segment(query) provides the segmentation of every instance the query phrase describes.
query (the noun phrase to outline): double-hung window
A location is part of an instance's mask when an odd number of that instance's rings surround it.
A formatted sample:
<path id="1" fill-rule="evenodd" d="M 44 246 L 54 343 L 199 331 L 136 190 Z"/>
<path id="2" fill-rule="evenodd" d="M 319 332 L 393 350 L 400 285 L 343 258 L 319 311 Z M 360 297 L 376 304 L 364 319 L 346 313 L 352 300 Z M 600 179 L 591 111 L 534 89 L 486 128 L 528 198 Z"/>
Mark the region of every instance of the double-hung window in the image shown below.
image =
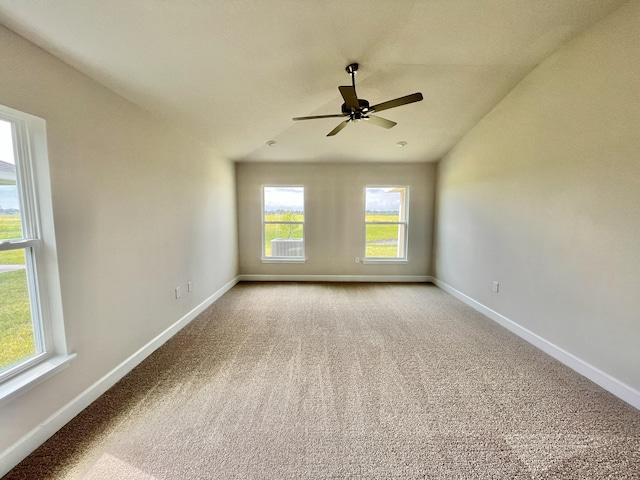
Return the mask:
<path id="1" fill-rule="evenodd" d="M 0 401 L 11 398 L 33 384 L 63 367 L 73 357 L 66 354 L 57 268 L 51 206 L 45 123 L 42 119 L 0 105 Z"/>
<path id="2" fill-rule="evenodd" d="M 304 208 L 304 186 L 263 186 L 263 210 L 262 215 L 263 231 L 262 254 L 264 260 L 289 261 L 299 261 L 305 259 L 304 226 L 305 215 Z"/>
<path id="3" fill-rule="evenodd" d="M 388 187 L 366 187 L 365 192 L 365 260 L 407 260 L 408 224 L 408 201 L 409 189 L 405 186 L 392 186 Z"/>

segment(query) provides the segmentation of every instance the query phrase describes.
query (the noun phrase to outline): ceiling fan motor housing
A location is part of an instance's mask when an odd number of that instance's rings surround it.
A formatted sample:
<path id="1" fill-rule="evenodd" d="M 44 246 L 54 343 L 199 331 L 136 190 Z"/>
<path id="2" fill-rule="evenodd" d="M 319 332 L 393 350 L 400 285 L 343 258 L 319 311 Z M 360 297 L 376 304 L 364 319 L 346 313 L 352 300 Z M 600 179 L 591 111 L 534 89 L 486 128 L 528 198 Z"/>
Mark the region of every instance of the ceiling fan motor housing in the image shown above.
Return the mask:
<path id="1" fill-rule="evenodd" d="M 349 115 L 356 114 L 361 115 L 359 114 L 364 114 L 368 111 L 370 106 L 368 101 L 363 99 L 358 99 L 359 107 L 359 109 L 353 111 L 346 106 L 346 103 L 343 103 L 341 109 L 344 116 Z"/>

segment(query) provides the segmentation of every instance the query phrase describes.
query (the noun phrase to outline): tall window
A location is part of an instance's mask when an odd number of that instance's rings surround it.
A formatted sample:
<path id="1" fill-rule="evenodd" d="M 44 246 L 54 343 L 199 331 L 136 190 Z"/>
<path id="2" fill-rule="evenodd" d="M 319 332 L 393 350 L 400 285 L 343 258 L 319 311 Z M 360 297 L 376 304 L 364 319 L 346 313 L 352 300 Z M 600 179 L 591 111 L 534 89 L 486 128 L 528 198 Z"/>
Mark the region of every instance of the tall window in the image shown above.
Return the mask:
<path id="1" fill-rule="evenodd" d="M 367 187 L 365 191 L 365 259 L 399 259 L 406 260 L 407 256 L 408 207 L 408 187 Z"/>
<path id="2" fill-rule="evenodd" d="M 303 259 L 305 255 L 304 240 L 304 186 L 263 186 L 263 258 L 288 260 Z"/>
<path id="3" fill-rule="evenodd" d="M 66 356 L 63 332 L 54 329 L 54 325 L 61 326 L 61 308 L 59 298 L 51 301 L 49 293 L 59 287 L 57 272 L 53 272 L 55 261 L 55 241 L 52 224 L 46 144 L 45 124 L 44 120 L 0 105 L 0 399 L 7 397 L 35 379 L 51 372 L 71 358 Z M 29 373 L 28 380 L 13 381 L 25 372 Z M 52 311 L 57 311 L 58 324 L 52 320 Z M 47 367 L 41 367 L 46 359 Z M 57 359 L 52 359 L 56 354 L 60 354 Z M 43 202 L 47 208 L 40 208 Z"/>

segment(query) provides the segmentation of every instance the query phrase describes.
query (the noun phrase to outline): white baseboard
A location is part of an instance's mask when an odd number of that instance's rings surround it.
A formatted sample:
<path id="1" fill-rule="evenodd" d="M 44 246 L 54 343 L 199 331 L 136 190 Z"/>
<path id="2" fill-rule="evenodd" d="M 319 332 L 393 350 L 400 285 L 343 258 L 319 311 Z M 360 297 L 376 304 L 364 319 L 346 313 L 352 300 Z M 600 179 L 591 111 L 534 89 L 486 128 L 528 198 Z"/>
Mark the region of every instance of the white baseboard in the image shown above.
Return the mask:
<path id="1" fill-rule="evenodd" d="M 294 282 L 377 282 L 381 283 L 390 282 L 423 283 L 427 283 L 432 282 L 432 276 L 410 275 L 273 275 L 251 274 L 243 274 L 239 276 L 239 281 L 271 281 Z"/>
<path id="2" fill-rule="evenodd" d="M 67 423 L 98 398 L 158 348 L 239 282 L 239 276 L 229 282 L 176 322 L 154 338 L 128 358 L 121 363 L 28 433 L 6 450 L 0 454 L 0 478 L 5 475 L 13 468 Z"/>
<path id="3" fill-rule="evenodd" d="M 622 382 L 536 334 L 521 326 L 506 317 L 491 309 L 436 278 L 431 282 L 491 319 L 570 368 L 636 408 L 640 410 L 640 392 Z"/>

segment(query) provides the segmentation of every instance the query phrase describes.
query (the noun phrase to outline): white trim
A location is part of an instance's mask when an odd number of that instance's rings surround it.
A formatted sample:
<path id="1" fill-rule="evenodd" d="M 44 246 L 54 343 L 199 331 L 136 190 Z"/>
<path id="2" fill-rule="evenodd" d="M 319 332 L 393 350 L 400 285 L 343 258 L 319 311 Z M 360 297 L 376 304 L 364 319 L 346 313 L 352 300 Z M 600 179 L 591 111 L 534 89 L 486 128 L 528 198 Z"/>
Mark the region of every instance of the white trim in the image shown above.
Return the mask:
<path id="1" fill-rule="evenodd" d="M 266 264 L 269 263 L 306 263 L 306 257 L 267 257 L 265 258 L 261 258 L 261 262 Z"/>
<path id="2" fill-rule="evenodd" d="M 0 105 L 0 119 L 11 123 L 16 179 L 24 238 L 6 240 L 0 244 L 1 251 L 24 249 L 35 351 L 35 355 L 4 371 L 0 376 L 2 383 L 0 394 L 4 403 L 28 390 L 31 382 L 37 383 L 63 369 L 73 356 L 67 349 L 60 290 L 52 203 L 46 131 L 46 121 L 33 115 Z"/>
<path id="3" fill-rule="evenodd" d="M 640 410 L 640 392 L 608 374 L 525 328 L 515 322 L 482 304 L 440 280 L 433 278 L 433 283 L 439 287 L 491 319 L 578 373 L 582 375 L 619 398 Z"/>
<path id="4" fill-rule="evenodd" d="M 30 390 L 40 383 L 65 369 L 76 356 L 76 353 L 68 355 L 60 355 L 49 357 L 43 361 L 39 361 L 33 365 L 30 365 L 19 374 L 12 377 L 0 384 L 0 406 L 4 405 Z"/>
<path id="5" fill-rule="evenodd" d="M 4 476 L 13 468 L 67 423 L 98 398 L 152 353 L 229 290 L 239 282 L 239 276 L 229 282 L 133 354 L 45 420 L 0 454 L 0 477 Z"/>
<path id="6" fill-rule="evenodd" d="M 242 274 L 238 276 L 240 281 L 254 281 L 258 282 L 262 281 L 301 282 L 373 282 L 386 283 L 395 282 L 418 283 L 427 283 L 432 282 L 432 277 L 419 275 L 276 275 L 254 274 Z"/>

